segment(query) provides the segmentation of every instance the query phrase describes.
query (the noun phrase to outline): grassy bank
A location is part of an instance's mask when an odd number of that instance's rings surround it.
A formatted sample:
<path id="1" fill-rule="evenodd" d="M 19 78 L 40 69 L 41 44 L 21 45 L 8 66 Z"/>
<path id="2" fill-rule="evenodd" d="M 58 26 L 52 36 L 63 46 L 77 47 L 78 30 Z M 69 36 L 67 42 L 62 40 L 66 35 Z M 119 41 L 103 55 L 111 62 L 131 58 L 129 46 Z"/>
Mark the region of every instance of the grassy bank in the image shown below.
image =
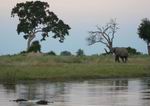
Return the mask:
<path id="1" fill-rule="evenodd" d="M 121 63 L 115 63 L 114 61 L 114 57 L 112 56 L 93 56 L 79 57 L 71 56 L 67 57 L 63 56 L 29 56 L 17 55 L 15 56 L 1 56 L 0 59 L 0 80 L 17 80 L 15 81 L 22 80 L 35 80 L 40 79 L 44 80 L 46 79 L 54 81 L 71 80 L 90 79 L 99 78 L 103 78 L 134 77 L 150 77 L 150 57 L 148 56 L 131 56 L 129 59 L 128 63 L 125 64 Z"/>

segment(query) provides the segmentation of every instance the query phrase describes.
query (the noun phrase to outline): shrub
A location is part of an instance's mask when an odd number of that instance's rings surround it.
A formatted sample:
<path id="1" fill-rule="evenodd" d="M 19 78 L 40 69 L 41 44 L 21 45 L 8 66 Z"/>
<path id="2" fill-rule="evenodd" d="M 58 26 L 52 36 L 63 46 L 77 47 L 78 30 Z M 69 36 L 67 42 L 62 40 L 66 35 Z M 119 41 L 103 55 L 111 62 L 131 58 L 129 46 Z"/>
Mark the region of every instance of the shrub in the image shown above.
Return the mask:
<path id="1" fill-rule="evenodd" d="M 56 53 L 53 51 L 51 51 L 47 53 L 47 55 L 56 56 Z"/>
<path id="2" fill-rule="evenodd" d="M 20 54 L 24 54 L 28 52 L 25 51 L 21 51 Z"/>
<path id="3" fill-rule="evenodd" d="M 127 47 L 128 53 L 132 55 L 140 55 L 142 53 L 138 52 L 137 51 L 135 48 Z"/>
<path id="4" fill-rule="evenodd" d="M 72 55 L 71 52 L 67 51 L 63 51 L 59 54 L 62 56 L 71 56 Z"/>
<path id="5" fill-rule="evenodd" d="M 85 55 L 83 50 L 82 49 L 78 49 L 77 53 L 76 51 L 77 56 L 84 56 Z"/>
<path id="6" fill-rule="evenodd" d="M 27 52 L 37 52 L 35 53 L 40 52 L 41 52 L 41 46 L 39 42 L 40 41 L 33 41 L 30 47 Z"/>

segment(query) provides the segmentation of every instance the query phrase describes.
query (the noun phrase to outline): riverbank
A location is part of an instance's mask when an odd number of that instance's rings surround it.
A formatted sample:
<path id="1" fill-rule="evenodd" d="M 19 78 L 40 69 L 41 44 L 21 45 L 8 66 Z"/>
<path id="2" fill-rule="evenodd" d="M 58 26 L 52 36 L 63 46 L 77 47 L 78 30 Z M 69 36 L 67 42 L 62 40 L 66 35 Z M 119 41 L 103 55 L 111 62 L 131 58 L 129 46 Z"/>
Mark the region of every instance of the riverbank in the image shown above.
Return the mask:
<path id="1" fill-rule="evenodd" d="M 114 61 L 114 57 L 110 55 L 111 56 L 86 56 L 82 57 L 70 56 L 36 56 L 32 55 L 32 56 L 21 55 L 17 55 L 15 56 L 0 56 L 0 80 L 10 80 L 14 81 L 23 80 L 49 80 L 54 81 L 75 80 L 89 79 L 106 78 L 129 78 L 146 77 L 150 77 L 150 56 L 146 56 L 142 55 L 138 56 L 131 56 L 129 59 L 128 63 L 115 63 Z"/>

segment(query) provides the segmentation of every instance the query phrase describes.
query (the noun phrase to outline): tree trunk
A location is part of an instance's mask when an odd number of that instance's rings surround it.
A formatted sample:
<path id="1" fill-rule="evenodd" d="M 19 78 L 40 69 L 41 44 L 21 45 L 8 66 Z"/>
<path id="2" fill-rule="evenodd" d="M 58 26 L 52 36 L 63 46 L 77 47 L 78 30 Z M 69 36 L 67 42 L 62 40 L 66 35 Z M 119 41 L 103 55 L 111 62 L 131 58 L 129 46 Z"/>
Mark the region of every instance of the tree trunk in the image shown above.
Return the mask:
<path id="1" fill-rule="evenodd" d="M 30 34 L 28 39 L 27 46 L 27 52 L 29 50 L 31 43 L 31 41 L 35 38 L 35 34 L 33 33 L 31 34 Z"/>
<path id="2" fill-rule="evenodd" d="M 109 53 L 105 47 L 104 49 L 106 54 L 109 54 L 110 52 Z"/>
<path id="3" fill-rule="evenodd" d="M 27 52 L 29 50 L 31 42 L 30 38 L 28 38 L 27 45 Z"/>
<path id="4" fill-rule="evenodd" d="M 113 46 L 112 48 L 112 42 L 109 42 L 109 45 L 106 45 L 109 51 L 108 52 L 106 48 L 104 48 L 106 54 L 112 54 L 113 53 L 112 50 Z"/>
<path id="5" fill-rule="evenodd" d="M 148 54 L 150 55 L 150 42 L 148 42 L 147 46 L 148 50 Z"/>
<path id="6" fill-rule="evenodd" d="M 110 54 L 111 52 L 112 54 L 113 43 L 111 42 L 109 42 L 109 46 L 108 46 Z"/>

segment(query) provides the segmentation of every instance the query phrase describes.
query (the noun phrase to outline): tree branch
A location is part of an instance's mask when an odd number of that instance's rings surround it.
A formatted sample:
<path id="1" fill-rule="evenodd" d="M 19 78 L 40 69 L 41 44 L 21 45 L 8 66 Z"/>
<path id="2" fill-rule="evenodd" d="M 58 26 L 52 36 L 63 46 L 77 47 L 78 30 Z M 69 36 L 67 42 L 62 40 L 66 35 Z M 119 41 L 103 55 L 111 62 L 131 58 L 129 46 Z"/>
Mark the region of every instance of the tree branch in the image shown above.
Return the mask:
<path id="1" fill-rule="evenodd" d="M 90 31 L 92 32 L 88 32 L 92 35 L 90 36 L 94 36 L 98 38 L 99 38 L 99 40 L 105 39 L 107 43 L 108 41 L 109 43 L 109 36 L 108 36 L 102 31 L 103 32 L 99 31 Z M 108 38 L 107 39 L 107 37 L 108 37 Z"/>
<path id="2" fill-rule="evenodd" d="M 108 25 L 106 25 L 106 27 L 99 28 L 101 27 L 97 26 L 96 26 L 98 30 L 100 30 L 101 33 L 104 38 L 107 42 L 110 42 L 110 39 L 109 34 L 105 33 L 110 29 L 110 26 Z"/>
<path id="3" fill-rule="evenodd" d="M 90 35 L 88 39 L 87 40 L 89 43 L 89 45 L 93 45 L 92 44 L 100 42 L 101 43 L 105 45 L 106 45 L 107 48 L 111 51 L 113 44 L 113 40 L 115 36 L 115 34 L 117 30 L 118 29 L 117 24 L 115 20 L 111 20 L 108 24 L 105 25 L 107 26 L 102 27 L 96 26 L 97 30 L 98 31 L 90 31 L 89 33 Z"/>
<path id="4" fill-rule="evenodd" d="M 37 28 L 34 29 L 34 33 L 43 32 L 41 27 Z"/>

